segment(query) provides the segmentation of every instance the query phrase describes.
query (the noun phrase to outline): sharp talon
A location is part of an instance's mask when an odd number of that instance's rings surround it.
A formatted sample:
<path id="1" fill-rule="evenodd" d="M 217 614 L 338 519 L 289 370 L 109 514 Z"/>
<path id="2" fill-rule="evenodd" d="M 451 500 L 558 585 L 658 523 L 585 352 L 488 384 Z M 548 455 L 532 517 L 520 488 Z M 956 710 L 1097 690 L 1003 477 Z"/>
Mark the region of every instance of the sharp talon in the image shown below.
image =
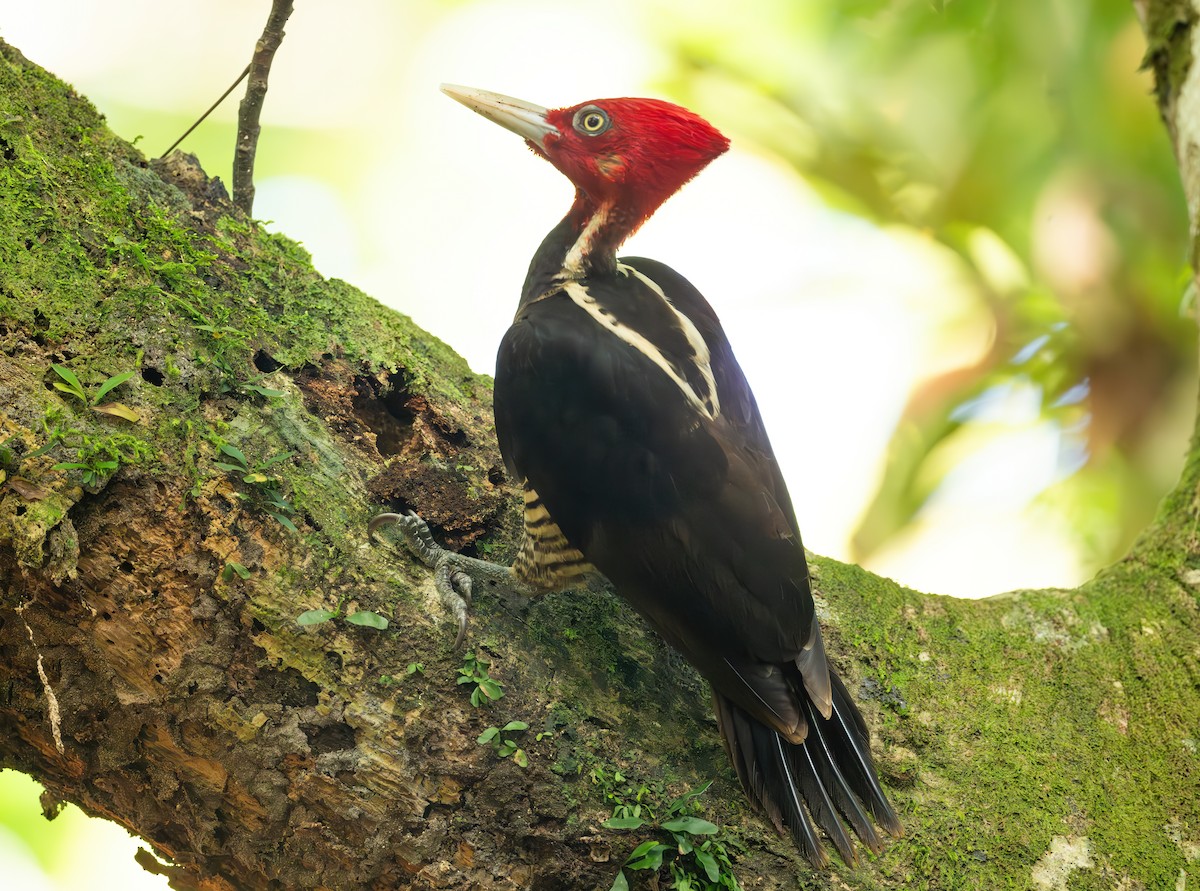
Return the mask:
<path id="1" fill-rule="evenodd" d="M 454 648 L 459 649 L 465 639 L 469 616 L 470 580 L 462 571 L 452 566 L 448 559 L 441 559 L 435 569 L 435 585 L 444 606 L 458 622 L 459 629 Z M 462 584 L 462 578 L 466 576 L 466 585 Z"/>
<path id="2" fill-rule="evenodd" d="M 464 571 L 458 568 L 452 568 L 450 572 L 450 581 L 456 591 L 460 596 L 468 609 L 472 604 L 472 579 L 470 575 Z"/>
<path id="3" fill-rule="evenodd" d="M 368 524 L 368 537 L 370 541 L 374 541 L 374 534 L 381 526 L 397 522 L 403 519 L 401 515 L 394 513 L 381 513 L 372 518 Z"/>
<path id="4" fill-rule="evenodd" d="M 507 567 L 499 567 L 449 551 L 438 544 L 425 521 L 414 510 L 407 510 L 403 513 L 381 513 L 368 522 L 368 535 L 373 541 L 375 532 L 383 525 L 395 523 L 409 551 L 421 562 L 433 570 L 435 586 L 442 604 L 459 625 L 454 647 L 461 650 L 467 635 L 470 610 L 473 598 L 473 576 L 463 566 L 492 571 L 491 578 L 497 575 L 509 580 L 510 572 Z"/>

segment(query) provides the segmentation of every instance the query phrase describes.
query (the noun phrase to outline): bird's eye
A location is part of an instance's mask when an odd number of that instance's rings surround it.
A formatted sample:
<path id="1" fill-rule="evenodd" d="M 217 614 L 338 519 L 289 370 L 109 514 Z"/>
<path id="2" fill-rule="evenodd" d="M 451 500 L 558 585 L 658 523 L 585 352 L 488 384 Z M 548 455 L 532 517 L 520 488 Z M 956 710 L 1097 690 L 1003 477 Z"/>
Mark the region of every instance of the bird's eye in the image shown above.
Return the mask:
<path id="1" fill-rule="evenodd" d="M 603 110 L 595 106 L 585 106 L 574 115 L 573 127 L 582 134 L 590 136 L 596 136 L 606 131 L 611 126 L 611 119 Z"/>

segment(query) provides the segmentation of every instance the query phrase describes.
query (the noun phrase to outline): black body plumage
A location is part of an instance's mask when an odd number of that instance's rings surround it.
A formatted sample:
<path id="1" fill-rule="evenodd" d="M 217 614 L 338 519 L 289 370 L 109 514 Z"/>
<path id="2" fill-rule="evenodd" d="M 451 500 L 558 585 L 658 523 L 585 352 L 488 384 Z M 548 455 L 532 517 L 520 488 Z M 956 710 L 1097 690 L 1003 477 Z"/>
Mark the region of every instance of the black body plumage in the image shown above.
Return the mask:
<path id="1" fill-rule="evenodd" d="M 723 741 L 745 792 L 781 832 L 787 831 L 814 865 L 828 862 L 809 815 L 851 864 L 856 854 L 842 818 L 872 851 L 882 846 L 868 813 L 884 830 L 898 835 L 901 827 L 876 778 L 866 725 L 840 679 L 827 665 L 795 512 L 752 392 L 711 305 L 684 277 L 655 260 L 616 257 L 616 248 L 666 197 L 728 146 L 723 136 L 686 110 L 652 100 L 606 100 L 551 112 L 504 96 L 445 87 L 453 97 L 518 133 L 576 183 L 576 200 L 566 218 L 548 234 L 532 260 L 513 324 L 502 339 L 497 360 L 494 404 L 499 445 L 511 473 L 526 486 L 526 542 L 512 571 L 531 585 L 560 588 L 591 566 L 711 683 Z M 633 179 L 640 165 L 648 171 L 644 184 Z"/>
<path id="2" fill-rule="evenodd" d="M 798 662 L 814 634 L 819 645 L 809 670 L 818 675 L 827 669 L 816 623 L 807 566 L 792 506 L 754 398 L 711 305 L 683 277 L 659 262 L 634 257 L 571 284 L 597 303 L 600 316 L 634 329 L 699 391 L 705 386 L 675 313 L 689 320 L 706 344 L 719 412 L 705 417 L 661 367 L 578 304 L 563 283 L 543 274 L 570 248 L 570 229 L 545 242 L 533 262 L 518 315 L 502 341 L 496 365 L 495 408 L 499 446 L 512 473 L 535 489 L 561 531 L 639 612 L 711 682 L 725 744 L 744 788 L 778 828 L 786 829 L 814 864 L 827 859 L 800 801 L 851 863 L 855 853 L 837 812 L 841 812 L 871 850 L 881 845 L 863 807 L 890 832 L 900 827 L 875 778 L 865 725 L 836 674 L 828 672 L 833 712 L 828 721 L 809 698 Z"/>

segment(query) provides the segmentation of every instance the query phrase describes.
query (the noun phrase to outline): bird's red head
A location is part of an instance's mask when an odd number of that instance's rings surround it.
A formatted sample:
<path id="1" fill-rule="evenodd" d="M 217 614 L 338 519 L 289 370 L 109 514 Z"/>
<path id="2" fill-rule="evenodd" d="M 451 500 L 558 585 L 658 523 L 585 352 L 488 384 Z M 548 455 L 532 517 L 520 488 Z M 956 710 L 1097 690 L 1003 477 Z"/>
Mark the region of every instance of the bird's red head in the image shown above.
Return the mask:
<path id="1" fill-rule="evenodd" d="M 621 98 L 593 101 L 547 113 L 547 122 L 555 128 L 533 149 L 547 158 L 577 186 L 599 202 L 627 206 L 642 205 L 647 215 L 728 148 L 730 141 L 705 120 L 679 105 L 652 99 Z"/>
<path id="2" fill-rule="evenodd" d="M 585 199 L 596 208 L 616 209 L 627 221 L 626 237 L 652 214 L 659 205 L 728 148 L 729 140 L 703 118 L 678 105 L 656 99 L 622 98 L 595 100 L 552 111 L 520 100 L 481 90 L 445 85 L 442 91 L 484 116 L 525 138 L 530 147 L 568 177 Z"/>

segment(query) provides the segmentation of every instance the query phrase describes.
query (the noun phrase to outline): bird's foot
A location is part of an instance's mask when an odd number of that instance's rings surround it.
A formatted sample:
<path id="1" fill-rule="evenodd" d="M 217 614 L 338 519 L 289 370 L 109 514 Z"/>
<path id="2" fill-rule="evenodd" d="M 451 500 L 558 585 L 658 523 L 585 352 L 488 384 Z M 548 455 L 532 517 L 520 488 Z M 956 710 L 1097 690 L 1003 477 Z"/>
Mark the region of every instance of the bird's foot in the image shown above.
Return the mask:
<path id="1" fill-rule="evenodd" d="M 509 568 L 456 553 L 438 545 L 424 520 L 412 510 L 404 514 L 384 513 L 375 516 L 368 525 L 369 539 L 383 525 L 396 523 L 408 548 L 416 558 L 433 570 L 435 586 L 442 604 L 458 624 L 458 633 L 455 642 L 455 649 L 461 649 L 466 637 L 472 600 L 473 576 L 485 581 L 513 586 L 514 581 Z"/>

